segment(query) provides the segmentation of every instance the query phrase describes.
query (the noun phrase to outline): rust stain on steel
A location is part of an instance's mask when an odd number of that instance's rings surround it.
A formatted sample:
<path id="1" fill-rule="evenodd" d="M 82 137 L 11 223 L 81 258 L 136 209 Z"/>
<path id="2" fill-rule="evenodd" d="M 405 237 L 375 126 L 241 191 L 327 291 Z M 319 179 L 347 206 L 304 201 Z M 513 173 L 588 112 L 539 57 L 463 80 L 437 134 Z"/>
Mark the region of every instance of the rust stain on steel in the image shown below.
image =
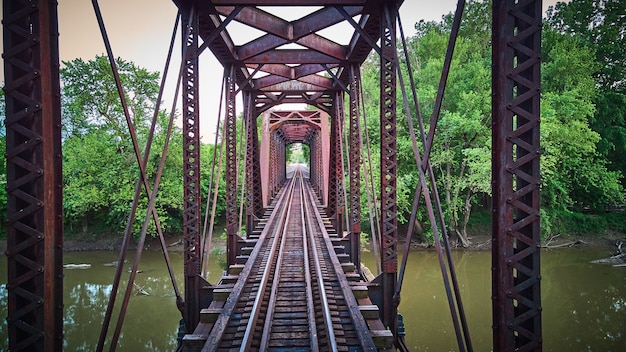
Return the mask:
<path id="1" fill-rule="evenodd" d="M 57 5 L 47 1 L 26 2 L 8 0 L 3 2 L 4 51 L 6 107 L 7 211 L 8 222 L 7 245 L 7 269 L 8 313 L 7 322 L 9 347 L 12 351 L 51 350 L 61 350 L 63 343 L 62 233 L 63 229 L 62 202 L 61 118 L 60 97 Z"/>
<path id="2" fill-rule="evenodd" d="M 495 351 L 510 351 L 514 350 L 537 351 L 542 350 L 540 283 L 540 248 L 539 189 L 540 181 L 539 158 L 540 78 L 541 0 L 519 3 L 511 0 L 493 2 L 493 59 L 494 65 L 492 79 L 493 92 L 492 105 L 493 114 L 492 133 L 493 216 L 492 221 L 493 342 Z"/>

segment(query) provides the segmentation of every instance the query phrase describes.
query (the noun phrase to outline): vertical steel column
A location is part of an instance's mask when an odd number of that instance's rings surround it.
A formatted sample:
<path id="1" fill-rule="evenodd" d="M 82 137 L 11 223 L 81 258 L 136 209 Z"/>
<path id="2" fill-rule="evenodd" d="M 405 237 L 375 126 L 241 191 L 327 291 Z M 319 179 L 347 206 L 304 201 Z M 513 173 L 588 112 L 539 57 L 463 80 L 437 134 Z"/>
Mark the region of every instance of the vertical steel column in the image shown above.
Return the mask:
<path id="1" fill-rule="evenodd" d="M 393 301 L 393 297 L 397 281 L 397 201 L 396 197 L 397 177 L 396 88 L 396 76 L 397 54 L 394 48 L 397 11 L 395 2 L 383 2 L 381 6 L 388 8 L 391 24 L 386 20 L 381 21 L 381 38 L 380 107 L 381 165 L 381 249 L 383 284 L 383 321 L 392 331 L 396 336 L 397 332 L 397 309 Z M 386 9 L 381 9 L 381 13 L 385 13 Z"/>
<path id="2" fill-rule="evenodd" d="M 63 342 L 62 213 L 62 179 L 61 124 L 57 9 L 56 2 L 44 1 L 33 1 L 29 2 L 5 0 L 3 4 L 5 89 L 6 95 L 6 152 L 8 215 L 7 261 L 8 271 L 8 326 L 9 348 L 13 351 L 26 351 L 61 350 Z"/>
<path id="3" fill-rule="evenodd" d="M 246 214 L 247 218 L 246 227 L 246 231 L 249 236 L 255 226 L 255 219 L 263 216 L 263 207 L 261 181 L 260 160 L 257 123 L 257 118 L 254 106 L 254 98 L 251 91 L 243 91 L 244 109 L 244 116 L 246 123 L 246 141 L 247 145 L 246 150 L 246 183 L 247 187 L 246 198 Z"/>
<path id="4" fill-rule="evenodd" d="M 269 173 L 269 199 L 273 199 L 275 195 L 276 189 L 277 171 L 276 167 L 277 161 L 277 132 L 273 130 L 270 134 L 270 145 L 269 150 L 270 148 Z"/>
<path id="5" fill-rule="evenodd" d="M 236 126 L 236 102 L 235 67 L 231 65 L 227 72 L 230 72 L 226 85 L 226 106 L 225 123 L 226 163 L 226 169 L 225 173 L 226 179 L 226 223 L 227 245 L 227 267 L 236 263 L 236 256 L 238 220 L 237 187 L 237 154 L 236 147 L 237 143 Z"/>
<path id="6" fill-rule="evenodd" d="M 361 165 L 360 142 L 360 124 L 359 101 L 359 95 L 360 89 L 358 76 L 359 66 L 355 64 L 350 66 L 350 105 L 349 128 L 349 152 L 350 168 L 349 173 L 350 191 L 349 195 L 350 223 L 350 244 L 351 248 L 350 253 L 352 262 L 354 263 L 357 271 L 360 272 L 360 235 L 361 231 L 360 182 L 360 169 Z"/>
<path id="7" fill-rule="evenodd" d="M 309 148 L 309 180 L 311 185 L 313 189 L 317 192 L 319 191 L 317 185 L 316 174 L 317 168 L 315 160 L 316 157 L 314 149 L 315 147 L 315 139 L 314 135 L 308 135 L 305 142 Z"/>
<path id="8" fill-rule="evenodd" d="M 514 1 L 516 0 L 494 1 L 493 8 L 493 67 L 492 82 L 493 90 L 492 151 L 493 194 L 492 243 L 493 337 L 494 351 L 510 351 L 514 350 L 537 351 L 542 350 L 540 291 L 540 177 L 539 162 L 540 76 L 541 14 L 542 0 Z"/>
<path id="9" fill-rule="evenodd" d="M 322 174 L 323 170 L 322 165 L 322 148 L 321 143 L 320 132 L 318 131 L 313 133 L 310 137 L 309 141 L 310 161 L 310 178 L 319 199 L 321 203 L 323 200 L 322 193 L 323 195 Z"/>
<path id="10" fill-rule="evenodd" d="M 286 180 L 286 151 L 287 147 L 286 144 L 286 140 L 284 136 L 282 136 L 280 145 L 281 149 L 279 155 L 281 159 L 280 162 L 281 170 L 280 168 L 281 177 L 280 181 L 280 186 L 282 186 Z"/>
<path id="11" fill-rule="evenodd" d="M 341 203 L 341 189 L 340 185 L 342 181 L 342 163 L 340 150 L 341 134 L 341 129 L 340 124 L 342 120 L 343 98 L 343 93 L 336 90 L 333 102 L 333 113 L 331 117 L 331 129 L 330 144 L 328 198 L 327 214 L 332 220 L 334 226 L 338 234 L 342 236 L 342 223 L 341 214 L 343 213 Z"/>
<path id="12" fill-rule="evenodd" d="M 316 166 L 315 165 L 316 173 L 316 179 L 318 198 L 321 204 L 324 204 L 324 198 L 323 196 L 325 191 L 324 182 L 323 153 L 322 140 L 320 130 L 314 134 L 315 146 L 315 152 L 316 160 L 315 158 Z"/>
<path id="13" fill-rule="evenodd" d="M 200 212 L 200 153 L 199 127 L 198 56 L 198 15 L 190 15 L 196 12 L 192 9 L 185 9 L 187 13 L 182 15 L 183 25 L 189 31 L 183 31 L 184 72 L 182 80 L 183 96 L 183 149 L 184 205 L 183 222 L 185 289 L 185 301 L 184 316 L 186 332 L 192 333 L 199 321 L 199 301 L 201 257 L 196 249 L 199 248 L 201 223 Z"/>

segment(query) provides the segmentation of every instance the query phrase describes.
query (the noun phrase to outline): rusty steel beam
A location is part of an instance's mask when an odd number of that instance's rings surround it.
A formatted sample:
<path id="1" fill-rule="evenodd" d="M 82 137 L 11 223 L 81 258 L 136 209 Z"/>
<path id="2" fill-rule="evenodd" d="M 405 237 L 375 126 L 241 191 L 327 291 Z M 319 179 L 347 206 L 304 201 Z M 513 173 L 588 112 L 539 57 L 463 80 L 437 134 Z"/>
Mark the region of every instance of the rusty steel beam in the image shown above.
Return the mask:
<path id="1" fill-rule="evenodd" d="M 492 144 L 493 209 L 492 224 L 492 272 L 493 336 L 494 351 L 542 351 L 540 284 L 540 179 L 539 158 L 540 80 L 541 17 L 542 0 L 528 0 L 524 1 L 506 0 L 494 2 L 493 9 Z"/>
<path id="2" fill-rule="evenodd" d="M 355 64 L 350 66 L 351 76 L 350 85 L 349 108 L 350 106 L 349 117 L 349 182 L 350 186 L 349 193 L 349 208 L 350 212 L 349 216 L 350 222 L 350 253 L 352 261 L 355 265 L 357 272 L 360 272 L 360 245 L 361 223 L 361 206 L 360 202 L 361 196 L 360 188 L 361 146 L 359 97 L 360 93 L 359 78 L 358 78 L 360 67 Z"/>
<path id="3" fill-rule="evenodd" d="M 227 252 L 227 267 L 236 263 L 236 252 L 238 237 L 237 233 L 238 227 L 237 185 L 237 154 L 236 147 L 237 143 L 236 126 L 236 102 L 235 67 L 231 66 L 226 68 L 229 73 L 226 84 L 226 101 L 225 124 L 225 150 L 226 154 L 225 158 L 226 194 L 226 216 Z"/>
<path id="4" fill-rule="evenodd" d="M 244 118 L 246 122 L 246 138 L 247 142 L 246 153 L 246 183 L 247 187 L 246 200 L 246 209 L 247 221 L 246 228 L 247 234 L 250 234 L 256 225 L 256 219 L 262 217 L 264 210 L 262 196 L 260 161 L 257 124 L 257 116 L 254 107 L 254 100 L 252 92 L 243 90 L 244 110 Z"/>
<path id="5" fill-rule="evenodd" d="M 216 5 L 237 5 L 260 6 L 291 6 L 295 5 L 294 0 L 257 0 L 253 1 L 249 0 L 210 0 Z M 296 5 L 303 6 L 322 6 L 338 4 L 349 5 L 361 5 L 367 2 L 367 0 L 302 0 L 298 0 Z"/>
<path id="6" fill-rule="evenodd" d="M 329 170 L 328 201 L 326 212 L 331 219 L 335 228 L 338 232 L 340 234 L 339 230 L 341 226 L 339 197 L 340 189 L 339 185 L 341 177 L 341 161 L 339 149 L 340 145 L 341 134 L 339 122 L 343 103 L 343 96 L 341 92 L 337 91 L 335 93 L 333 105 L 333 114 L 330 116 L 331 122 L 329 164 Z"/>
<path id="7" fill-rule="evenodd" d="M 363 10 L 363 6 L 349 6 L 352 5 L 363 5 L 364 1 L 357 4 L 352 4 L 348 2 L 337 1 L 333 3 L 325 4 L 329 7 L 325 7 L 296 21 L 293 25 L 293 35 L 295 38 L 299 38 L 314 32 L 330 27 L 343 21 L 344 19 L 342 15 L 332 6 L 336 5 L 340 5 L 344 6 L 344 10 L 351 16 L 355 16 L 361 13 Z"/>
<path id="8" fill-rule="evenodd" d="M 393 298 L 397 282 L 397 263 L 398 259 L 397 246 L 398 239 L 397 234 L 398 227 L 397 222 L 397 165 L 396 90 L 397 54 L 394 48 L 397 11 L 395 4 L 387 3 L 381 3 L 381 13 L 389 12 L 390 21 L 381 21 L 380 32 L 381 44 L 380 67 L 380 107 L 381 179 L 381 247 L 383 290 L 383 321 L 397 337 L 397 305 L 393 302 Z"/>
<path id="9" fill-rule="evenodd" d="M 245 63 L 254 64 L 291 64 L 295 63 L 304 64 L 340 64 L 342 60 L 335 58 L 319 52 L 312 52 L 307 49 L 273 49 L 247 59 Z"/>
<path id="10" fill-rule="evenodd" d="M 5 124 L 6 128 L 7 209 L 8 225 L 7 243 L 8 293 L 8 315 L 7 320 L 9 347 L 11 351 L 26 351 L 61 350 L 63 345 L 63 305 L 62 242 L 63 234 L 61 128 L 57 5 L 49 1 L 25 1 L 5 0 L 3 4 L 4 55 L 6 114 Z"/>
<path id="11" fill-rule="evenodd" d="M 183 228 L 185 291 L 184 319 L 186 332 L 192 333 L 199 321 L 200 304 L 199 299 L 200 284 L 201 256 L 198 250 L 200 246 L 201 216 L 200 212 L 201 204 L 200 169 L 199 96 L 198 85 L 199 81 L 198 68 L 198 16 L 194 9 L 188 7 L 182 15 L 184 29 L 182 40 L 184 59 L 184 73 L 182 78 L 183 98 L 183 185 L 184 189 Z"/>
<path id="12" fill-rule="evenodd" d="M 334 88 L 334 83 L 332 79 L 315 74 L 307 76 L 299 77 L 297 82 L 294 78 L 289 78 L 273 75 L 267 76 L 254 80 L 254 85 L 256 89 L 270 91 L 270 92 L 277 91 L 304 91 L 308 92 L 315 91 L 326 91 Z M 286 89 L 275 88 L 283 85 Z M 289 82 L 289 85 L 284 85 L 284 82 Z"/>
<path id="13" fill-rule="evenodd" d="M 283 45 L 291 43 L 295 43 L 312 50 L 335 58 L 341 60 L 346 58 L 347 48 L 316 34 L 311 34 L 295 40 L 291 39 L 287 39 L 288 33 L 279 36 L 271 34 L 267 34 L 235 49 L 235 53 L 240 60 L 246 61 L 250 58 L 260 54 L 277 48 Z"/>

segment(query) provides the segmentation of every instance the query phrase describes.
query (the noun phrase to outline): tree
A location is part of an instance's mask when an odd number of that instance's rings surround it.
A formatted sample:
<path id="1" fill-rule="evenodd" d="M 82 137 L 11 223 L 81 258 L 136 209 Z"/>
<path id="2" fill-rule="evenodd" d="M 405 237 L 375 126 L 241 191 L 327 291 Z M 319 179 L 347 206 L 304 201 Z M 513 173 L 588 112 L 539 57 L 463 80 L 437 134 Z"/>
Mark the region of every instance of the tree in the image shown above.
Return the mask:
<path id="1" fill-rule="evenodd" d="M 79 58 L 66 63 L 61 72 L 64 101 L 67 105 L 63 112 L 63 119 L 67 123 L 63 147 L 64 157 L 64 204 L 67 228 L 71 231 L 84 233 L 88 230 L 101 229 L 113 232 L 121 231 L 126 224 L 139 172 L 128 130 L 109 64 L 105 57 L 99 56 L 87 62 Z M 143 151 L 154 111 L 159 84 L 158 73 L 148 71 L 122 59 L 117 59 L 120 75 L 126 94 L 133 125 Z M 155 207 L 165 231 L 176 231 L 182 228 L 182 138 L 180 130 L 174 127 Z M 164 143 L 169 116 L 166 112 L 162 111 L 158 114 L 155 138 L 145 171 L 151 184 L 154 179 Z M 147 206 L 147 196 L 144 188 L 134 227 L 135 234 L 141 228 Z"/>
<path id="2" fill-rule="evenodd" d="M 594 99 L 599 93 L 593 75 L 598 66 L 593 50 L 580 43 L 577 38 L 569 34 L 562 34 L 547 28 L 544 33 L 544 43 L 542 73 L 543 92 L 542 97 L 542 133 L 541 137 L 542 151 L 542 197 L 544 205 L 550 209 L 559 210 L 566 209 L 580 211 L 587 208 L 598 209 L 617 204 L 623 200 L 619 181 L 622 175 L 618 172 L 607 171 L 607 161 L 598 151 L 597 146 L 602 137 L 590 128 L 590 121 L 596 111 Z"/>
<path id="3" fill-rule="evenodd" d="M 107 56 L 97 56 L 94 60 L 85 61 L 79 57 L 71 61 L 63 62 L 64 66 L 60 71 L 63 88 L 63 99 L 64 105 L 63 116 L 64 136 L 81 135 L 94 128 L 108 126 L 109 130 L 120 138 L 126 138 L 127 125 L 109 62 Z M 148 128 L 154 109 L 159 88 L 158 80 L 159 76 L 158 72 L 150 72 L 130 62 L 117 58 L 116 62 L 132 120 L 133 128 L 144 131 Z"/>
<path id="4" fill-rule="evenodd" d="M 595 62 L 600 63 L 594 69 L 592 73 L 598 92 L 592 99 L 597 110 L 589 118 L 590 125 L 593 130 L 598 132 L 601 138 L 598 144 L 598 153 L 609 161 L 607 169 L 626 173 L 626 159 L 622 156 L 626 154 L 626 82 L 624 78 L 626 74 L 626 35 L 626 2 L 619 0 L 573 0 L 567 3 L 561 2 L 550 8 L 547 15 L 547 23 L 556 33 L 573 38 L 581 46 L 594 49 Z"/>
<path id="5" fill-rule="evenodd" d="M 456 45 L 445 95 L 431 155 L 431 164 L 435 170 L 444 203 L 444 209 L 450 233 L 456 236 L 464 247 L 469 245 L 466 229 L 473 203 L 477 203 L 481 193 L 489 193 L 490 187 L 484 181 L 478 182 L 490 165 L 490 136 L 489 123 L 491 115 L 490 96 L 490 52 L 489 48 L 490 18 L 490 3 L 468 2 L 466 9 L 465 16 Z M 409 40 L 409 49 L 418 65 L 414 68 L 422 112 L 426 119 L 433 114 L 434 104 L 452 23 L 452 14 L 447 14 L 440 23 L 420 21 L 416 26 L 417 35 Z"/>

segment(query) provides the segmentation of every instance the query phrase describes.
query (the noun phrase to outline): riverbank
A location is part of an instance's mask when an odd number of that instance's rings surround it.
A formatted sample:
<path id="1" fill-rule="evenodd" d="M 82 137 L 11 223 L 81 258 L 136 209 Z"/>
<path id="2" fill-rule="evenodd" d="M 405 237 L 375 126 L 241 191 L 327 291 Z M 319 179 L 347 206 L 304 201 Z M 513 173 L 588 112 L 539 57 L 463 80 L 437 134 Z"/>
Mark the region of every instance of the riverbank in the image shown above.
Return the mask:
<path id="1" fill-rule="evenodd" d="M 626 242 L 626 234 L 620 232 L 608 231 L 600 235 L 587 235 L 553 236 L 542 243 L 542 247 L 549 249 L 576 247 L 578 246 L 583 247 L 606 248 L 608 250 L 616 250 L 616 244 L 620 241 Z M 121 248 L 122 242 L 122 236 L 104 235 L 99 236 L 74 236 L 64 239 L 63 247 L 65 252 L 90 251 L 117 251 Z M 480 251 L 491 250 L 491 239 L 490 235 L 486 235 L 474 234 L 469 236 L 470 246 L 465 248 L 458 246 L 454 250 Z M 182 239 L 181 235 L 174 236 L 166 235 L 165 240 L 169 251 L 183 251 Z M 161 250 L 159 238 L 149 237 L 146 241 L 144 248 L 146 250 Z M 411 247 L 414 249 L 433 250 L 434 248 L 433 244 L 412 242 Z M 6 240 L 0 240 L 0 251 L 6 252 Z M 137 243 L 133 238 L 129 245 L 129 249 L 136 249 Z M 401 249 L 404 245 L 404 238 L 400 238 Z"/>

